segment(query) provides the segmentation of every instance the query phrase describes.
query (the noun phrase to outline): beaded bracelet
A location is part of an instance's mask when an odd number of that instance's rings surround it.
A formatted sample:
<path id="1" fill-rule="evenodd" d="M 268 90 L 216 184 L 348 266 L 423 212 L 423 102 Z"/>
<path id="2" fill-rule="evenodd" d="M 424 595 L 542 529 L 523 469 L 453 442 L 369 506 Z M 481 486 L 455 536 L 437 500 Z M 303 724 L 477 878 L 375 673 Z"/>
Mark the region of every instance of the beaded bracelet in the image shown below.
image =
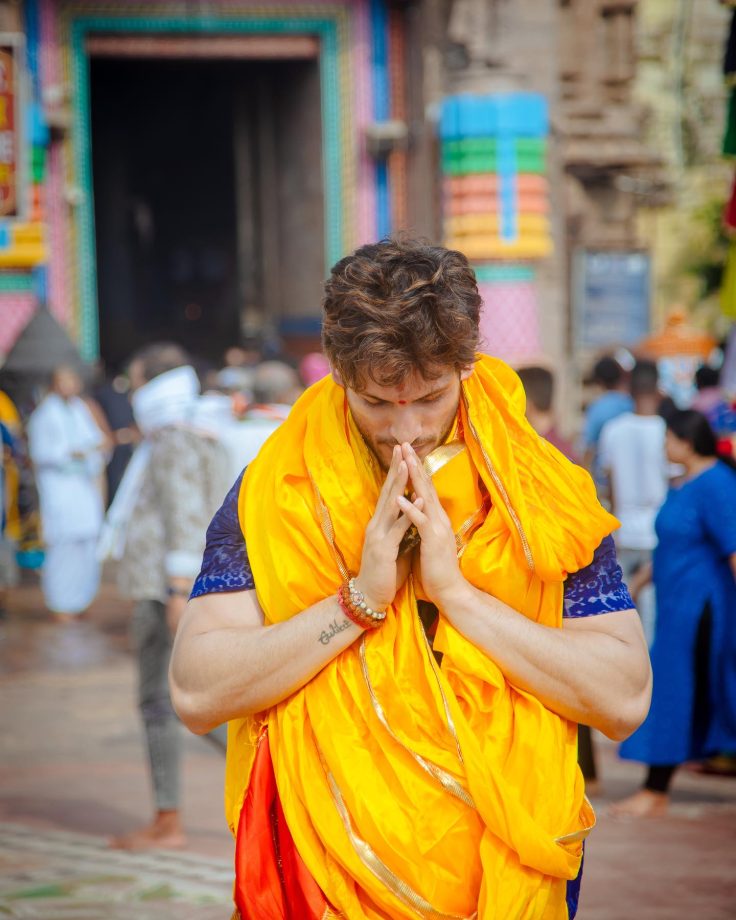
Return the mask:
<path id="1" fill-rule="evenodd" d="M 382 625 L 386 617 L 386 611 L 375 611 L 366 604 L 363 594 L 355 586 L 353 578 L 348 583 L 341 585 L 338 591 L 338 601 L 341 608 L 346 617 L 364 629 L 375 629 Z"/>

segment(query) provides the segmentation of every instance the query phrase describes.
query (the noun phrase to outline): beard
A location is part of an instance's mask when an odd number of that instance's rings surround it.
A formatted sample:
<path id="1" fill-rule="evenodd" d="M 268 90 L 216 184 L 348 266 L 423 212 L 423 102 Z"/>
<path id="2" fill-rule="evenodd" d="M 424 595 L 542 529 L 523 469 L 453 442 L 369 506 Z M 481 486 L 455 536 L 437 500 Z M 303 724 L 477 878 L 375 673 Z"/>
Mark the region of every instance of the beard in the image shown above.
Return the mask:
<path id="1" fill-rule="evenodd" d="M 398 442 L 385 439 L 375 438 L 370 435 L 362 428 L 358 419 L 353 415 L 353 420 L 365 444 L 383 471 L 387 472 L 390 466 L 393 449 Z M 439 434 L 433 438 L 425 438 L 410 444 L 422 461 L 428 454 L 446 441 L 455 423 L 458 409 L 456 407 L 449 417 L 444 420 Z"/>

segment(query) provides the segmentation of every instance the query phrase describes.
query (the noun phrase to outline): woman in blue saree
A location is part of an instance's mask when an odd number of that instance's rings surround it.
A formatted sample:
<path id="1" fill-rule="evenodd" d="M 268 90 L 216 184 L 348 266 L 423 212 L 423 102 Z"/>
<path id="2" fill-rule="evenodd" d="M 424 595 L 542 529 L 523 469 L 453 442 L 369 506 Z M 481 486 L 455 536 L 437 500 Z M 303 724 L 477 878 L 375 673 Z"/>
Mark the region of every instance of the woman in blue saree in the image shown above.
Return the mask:
<path id="1" fill-rule="evenodd" d="M 736 466 L 730 458 L 717 458 L 716 439 L 705 417 L 692 410 L 675 410 L 667 420 L 666 451 L 669 460 L 685 467 L 684 479 L 671 488 L 656 520 L 657 543 L 650 572 L 642 572 L 638 586 L 653 576 L 657 599 L 657 621 L 651 655 L 654 680 L 651 709 L 645 723 L 621 746 L 621 757 L 645 763 L 650 767 L 643 789 L 613 807 L 615 815 L 652 816 L 664 813 L 668 804 L 670 783 L 679 763 L 702 759 L 718 751 L 736 751 Z"/>

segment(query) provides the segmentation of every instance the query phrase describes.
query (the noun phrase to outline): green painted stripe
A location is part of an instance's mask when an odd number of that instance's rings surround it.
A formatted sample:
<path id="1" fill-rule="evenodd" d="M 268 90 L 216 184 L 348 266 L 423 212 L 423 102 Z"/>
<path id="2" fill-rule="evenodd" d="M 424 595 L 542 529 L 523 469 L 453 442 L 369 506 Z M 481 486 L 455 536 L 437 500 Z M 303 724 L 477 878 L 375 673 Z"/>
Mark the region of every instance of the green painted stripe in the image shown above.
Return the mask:
<path id="1" fill-rule="evenodd" d="M 495 155 L 498 149 L 499 143 L 497 139 L 491 138 L 469 138 L 460 140 L 444 142 L 442 146 L 443 153 L 450 156 L 466 154 L 475 155 Z M 515 152 L 519 155 L 543 155 L 546 151 L 547 144 L 545 139 L 516 138 L 512 141 Z"/>
<path id="2" fill-rule="evenodd" d="M 480 283 L 518 281 L 533 281 L 535 277 L 535 272 L 534 268 L 524 265 L 501 263 L 496 264 L 491 264 L 473 265 L 477 281 Z"/>
<path id="3" fill-rule="evenodd" d="M 498 173 L 498 157 L 494 155 L 464 155 L 443 158 L 442 163 L 443 171 L 450 175 L 460 175 Z M 528 173 L 539 174 L 545 172 L 545 156 L 533 154 L 517 154 L 515 158 L 515 169 L 517 173 Z"/>
<path id="4" fill-rule="evenodd" d="M 34 288 L 33 276 L 31 274 L 10 272 L 0 272 L 0 293 L 32 293 Z"/>
<path id="5" fill-rule="evenodd" d="M 79 283 L 80 313 L 79 347 L 84 360 L 95 360 L 99 354 L 99 333 L 91 149 L 89 62 L 85 50 L 85 38 L 90 32 L 277 33 L 319 35 L 321 42 L 320 67 L 322 102 L 322 130 L 325 210 L 325 255 L 326 271 L 344 255 L 344 195 L 341 157 L 343 132 L 340 128 L 351 115 L 345 109 L 349 102 L 341 97 L 339 66 L 340 56 L 347 54 L 346 41 L 341 42 L 338 36 L 337 19 L 344 11 L 336 9 L 334 18 L 314 18 L 297 16 L 281 19 L 251 18 L 228 19 L 218 16 L 184 18 L 80 17 L 71 21 L 72 72 L 75 86 L 72 142 L 82 200 L 76 212 L 78 240 L 77 264 Z"/>

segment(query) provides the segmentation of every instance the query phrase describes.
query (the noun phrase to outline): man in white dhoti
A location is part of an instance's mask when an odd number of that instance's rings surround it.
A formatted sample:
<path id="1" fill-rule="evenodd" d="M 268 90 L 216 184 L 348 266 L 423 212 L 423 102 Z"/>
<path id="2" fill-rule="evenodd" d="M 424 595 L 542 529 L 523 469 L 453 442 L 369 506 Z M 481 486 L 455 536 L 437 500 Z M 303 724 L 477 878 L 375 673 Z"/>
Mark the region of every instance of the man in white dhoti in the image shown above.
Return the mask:
<path id="1" fill-rule="evenodd" d="M 29 452 L 35 468 L 45 546 L 45 559 L 41 574 L 41 583 L 46 605 L 59 621 L 69 621 L 86 610 L 99 590 L 100 570 L 96 549 L 104 511 L 99 485 L 100 474 L 104 467 L 103 435 L 86 405 L 79 395 L 82 387 L 78 373 L 71 367 L 61 366 L 53 373 L 50 391 L 30 417 L 28 428 Z"/>

